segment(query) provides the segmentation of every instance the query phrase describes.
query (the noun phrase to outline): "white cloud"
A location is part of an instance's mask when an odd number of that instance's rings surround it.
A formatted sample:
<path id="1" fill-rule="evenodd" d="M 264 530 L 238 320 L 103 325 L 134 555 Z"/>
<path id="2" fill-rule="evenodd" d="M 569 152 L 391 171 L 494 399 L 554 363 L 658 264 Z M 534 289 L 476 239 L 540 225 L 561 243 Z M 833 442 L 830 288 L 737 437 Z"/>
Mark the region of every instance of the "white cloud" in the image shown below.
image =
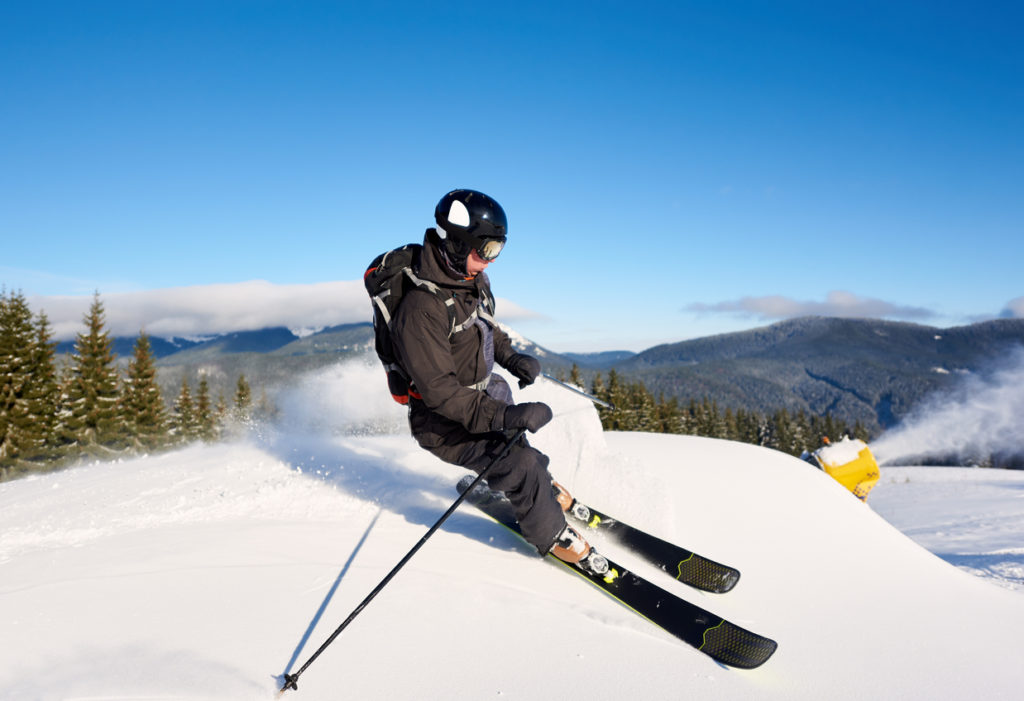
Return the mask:
<path id="1" fill-rule="evenodd" d="M 1002 317 L 1017 318 L 1024 318 L 1024 297 L 1018 297 L 1008 302 L 1005 307 L 1001 315 Z"/>
<path id="2" fill-rule="evenodd" d="M 696 303 L 685 307 L 689 311 L 708 313 L 735 313 L 768 320 L 790 318 L 802 316 L 821 316 L 867 318 L 924 319 L 936 317 L 933 312 L 924 308 L 899 305 L 877 299 L 861 297 L 847 291 L 832 291 L 827 294 L 825 301 L 804 301 L 778 295 L 758 297 L 745 297 L 738 300 L 710 304 Z"/>
<path id="3" fill-rule="evenodd" d="M 361 281 L 342 281 L 306 284 L 284 285 L 257 280 L 239 283 L 206 285 L 106 294 L 100 296 L 106 314 L 107 328 L 114 336 L 134 336 L 142 330 L 155 337 L 194 337 L 282 326 L 299 333 L 314 329 L 348 323 L 368 322 L 371 318 L 370 303 Z M 92 301 L 92 295 L 75 296 L 37 296 L 29 299 L 32 310 L 46 312 L 57 340 L 68 340 L 84 330 L 83 319 Z M 532 313 L 508 301 L 499 300 L 498 307 L 502 319 L 527 318 Z"/>
<path id="4" fill-rule="evenodd" d="M 278 326 L 293 328 L 334 325 L 369 320 L 369 302 L 359 281 L 334 282 L 303 285 L 279 285 L 257 280 L 233 284 L 219 284 L 106 294 L 100 296 L 106 313 L 107 327 L 114 336 L 133 336 L 143 329 L 151 335 L 162 337 L 190 337 Z M 33 309 L 46 311 L 58 339 L 69 339 L 83 330 L 82 320 L 92 301 L 92 295 L 37 297 L 30 300 Z"/>

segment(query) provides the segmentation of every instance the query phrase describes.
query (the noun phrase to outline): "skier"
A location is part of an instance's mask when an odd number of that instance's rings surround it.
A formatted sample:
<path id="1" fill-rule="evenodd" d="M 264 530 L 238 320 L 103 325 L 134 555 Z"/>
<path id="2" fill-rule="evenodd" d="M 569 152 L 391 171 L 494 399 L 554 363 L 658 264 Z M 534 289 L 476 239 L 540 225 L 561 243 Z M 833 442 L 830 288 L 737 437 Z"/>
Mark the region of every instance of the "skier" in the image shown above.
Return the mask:
<path id="1" fill-rule="evenodd" d="M 507 241 L 507 219 L 502 207 L 492 198 L 475 190 L 457 189 L 443 196 L 435 208 L 436 227 L 427 228 L 415 276 L 437 287 L 419 284 L 404 294 L 390 326 L 391 338 L 399 363 L 411 381 L 408 401 L 410 429 L 418 444 L 444 461 L 480 472 L 498 455 L 515 429 L 539 430 L 553 418 L 550 406 L 540 402 L 514 403 L 508 383 L 493 371 L 495 362 L 519 379 L 521 388 L 534 382 L 541 370 L 538 359 L 515 351 L 509 339 L 493 319 L 493 299 L 485 269 L 497 258 Z M 488 474 L 490 488 L 505 493 L 512 504 L 524 538 L 542 554 L 550 553 L 565 561 L 598 571 L 605 559 L 594 552 L 578 531 L 567 524 L 563 510 L 573 501 L 562 488 L 555 485 L 548 471 L 549 458 L 529 444 L 523 436 Z"/>

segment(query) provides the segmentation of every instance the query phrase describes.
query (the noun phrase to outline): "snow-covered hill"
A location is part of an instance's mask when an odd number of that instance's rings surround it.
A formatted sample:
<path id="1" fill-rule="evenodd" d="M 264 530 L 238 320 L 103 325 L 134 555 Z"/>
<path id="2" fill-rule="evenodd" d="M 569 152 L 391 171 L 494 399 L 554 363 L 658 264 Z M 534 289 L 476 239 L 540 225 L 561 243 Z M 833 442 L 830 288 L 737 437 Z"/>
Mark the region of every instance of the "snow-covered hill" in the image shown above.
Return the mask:
<path id="1" fill-rule="evenodd" d="M 743 570 L 736 590 L 719 596 L 690 590 L 616 552 L 620 559 L 664 586 L 781 644 L 774 658 L 754 672 L 724 668 L 532 553 L 528 547 L 468 507 L 457 513 L 301 678 L 292 699 L 510 699 L 587 698 L 816 699 L 1020 698 L 1024 684 L 1019 658 L 1024 596 L 958 569 L 915 543 L 821 472 L 780 453 L 725 441 L 646 434 L 602 434 L 593 408 L 584 400 L 546 382 L 521 392 L 521 399 L 549 401 L 557 418 L 532 441 L 552 456 L 555 476 L 596 507 Z M 420 537 L 452 501 L 461 470 L 435 461 L 404 434 L 402 410 L 387 399 L 378 367 L 356 363 L 320 372 L 280 399 L 287 413 L 279 429 L 229 445 L 204 446 L 113 464 L 97 464 L 0 485 L 0 699 L 272 699 L 284 671 L 295 671 Z M 910 483 L 884 480 L 871 498 L 898 515 L 903 484 L 928 483 L 914 472 Z M 940 526 L 962 537 L 973 526 L 964 515 Z"/>
<path id="2" fill-rule="evenodd" d="M 1024 591 L 1024 471 L 968 468 L 883 467 L 881 480 L 869 499 L 872 507 L 888 521 L 923 546 L 959 568 L 1010 589 Z"/>

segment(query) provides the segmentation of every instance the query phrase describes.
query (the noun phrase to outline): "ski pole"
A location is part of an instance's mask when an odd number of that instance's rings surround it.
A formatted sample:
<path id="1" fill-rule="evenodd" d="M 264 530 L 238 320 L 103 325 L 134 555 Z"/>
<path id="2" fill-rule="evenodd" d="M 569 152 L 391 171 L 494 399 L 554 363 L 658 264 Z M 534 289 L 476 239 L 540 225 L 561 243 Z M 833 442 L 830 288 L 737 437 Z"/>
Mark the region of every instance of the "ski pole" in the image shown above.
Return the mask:
<path id="1" fill-rule="evenodd" d="M 616 408 L 610 403 L 600 399 L 593 395 L 575 386 L 562 381 L 546 373 L 541 373 L 544 378 L 586 398 L 595 403 L 611 410 Z"/>
<path id="2" fill-rule="evenodd" d="M 524 434 L 526 429 L 522 428 L 517 430 L 505 444 L 500 453 L 481 471 L 477 477 L 415 545 L 351 613 L 345 620 L 328 638 L 321 646 L 302 666 L 296 673 L 283 675 L 285 682 L 276 697 L 280 698 L 288 688 L 297 690 L 297 681 L 299 677 L 375 597 L 452 514 L 485 477 L 490 470 L 508 454 L 512 447 Z"/>

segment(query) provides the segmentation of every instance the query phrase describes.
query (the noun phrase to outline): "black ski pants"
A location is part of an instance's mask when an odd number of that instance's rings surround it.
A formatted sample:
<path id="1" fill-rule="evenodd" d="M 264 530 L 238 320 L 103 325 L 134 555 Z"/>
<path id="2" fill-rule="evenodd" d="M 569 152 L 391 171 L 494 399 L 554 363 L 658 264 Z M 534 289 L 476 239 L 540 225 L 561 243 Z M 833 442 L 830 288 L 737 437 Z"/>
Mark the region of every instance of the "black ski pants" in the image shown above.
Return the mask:
<path id="1" fill-rule="evenodd" d="M 513 505 L 524 539 L 536 547 L 541 555 L 546 554 L 566 524 L 564 514 L 552 491 L 552 479 L 548 469 L 549 457 L 532 447 L 523 436 L 512 447 L 506 456 L 489 471 L 487 479 L 490 488 L 504 493 Z M 410 427 L 418 443 L 443 461 L 470 469 L 479 474 L 499 455 L 510 437 L 503 432 L 471 434 L 460 424 L 444 418 L 426 408 L 421 401 L 411 400 L 410 405 Z"/>

